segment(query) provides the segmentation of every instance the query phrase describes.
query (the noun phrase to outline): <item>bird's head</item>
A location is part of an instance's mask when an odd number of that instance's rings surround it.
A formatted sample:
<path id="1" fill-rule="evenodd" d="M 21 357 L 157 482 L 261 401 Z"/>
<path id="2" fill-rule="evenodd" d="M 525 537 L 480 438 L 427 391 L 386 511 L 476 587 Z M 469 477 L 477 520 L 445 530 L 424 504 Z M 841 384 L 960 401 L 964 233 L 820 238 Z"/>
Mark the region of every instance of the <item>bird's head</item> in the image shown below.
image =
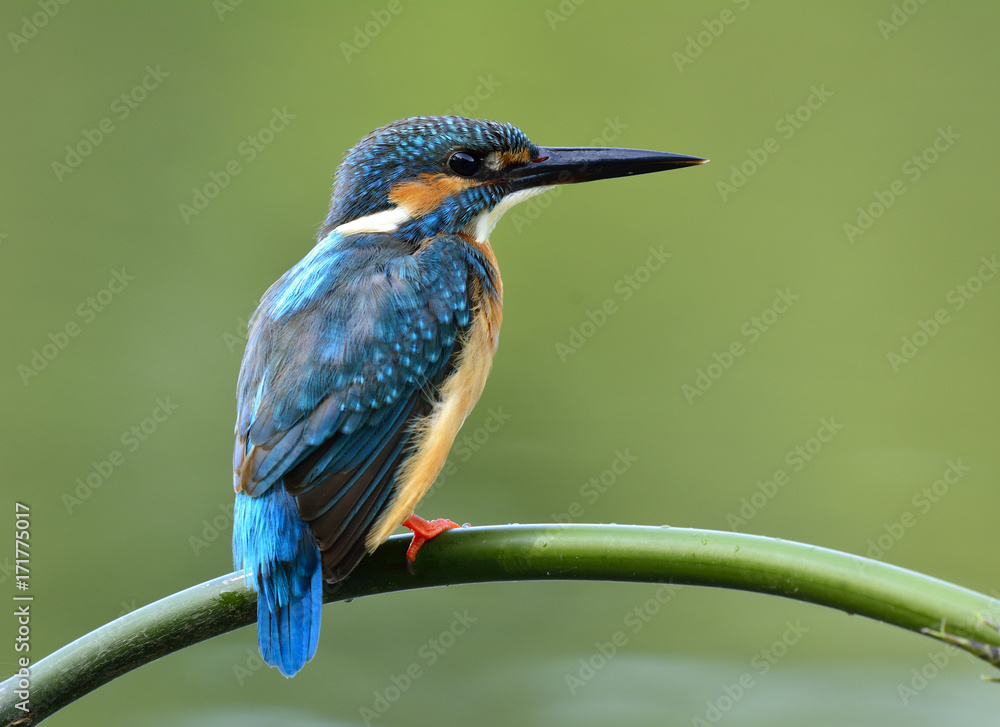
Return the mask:
<path id="1" fill-rule="evenodd" d="M 515 204 L 554 185 L 653 172 L 703 163 L 706 159 L 662 152 L 608 148 L 539 148 L 518 128 L 506 123 L 453 116 L 426 116 L 403 119 L 371 132 L 349 151 L 336 173 L 331 208 L 321 231 L 321 238 L 336 229 L 344 235 L 359 232 L 388 232 L 417 242 L 435 234 L 465 232 L 484 241 L 504 212 Z"/>

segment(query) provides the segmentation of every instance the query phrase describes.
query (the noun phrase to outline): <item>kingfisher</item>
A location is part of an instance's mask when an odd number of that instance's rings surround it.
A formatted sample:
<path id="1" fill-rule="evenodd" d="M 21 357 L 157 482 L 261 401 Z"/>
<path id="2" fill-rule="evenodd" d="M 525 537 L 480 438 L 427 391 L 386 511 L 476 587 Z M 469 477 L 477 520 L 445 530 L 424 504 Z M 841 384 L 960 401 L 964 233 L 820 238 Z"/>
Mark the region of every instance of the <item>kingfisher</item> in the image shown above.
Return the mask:
<path id="1" fill-rule="evenodd" d="M 497 349 L 502 316 L 503 285 L 489 237 L 501 216 L 514 205 L 557 185 L 648 173 L 700 164 L 707 160 L 692 156 L 636 149 L 539 147 L 512 124 L 453 116 L 422 116 L 403 119 L 372 131 L 346 154 L 335 175 L 330 207 L 314 248 L 266 291 L 251 320 L 238 382 L 234 458 L 234 565 L 257 595 L 258 644 L 263 660 L 289 678 L 314 656 L 318 642 L 324 586 L 342 580 L 401 525 L 414 532 L 406 558 L 412 563 L 422 543 L 457 524 L 445 519 L 426 521 L 413 510 L 441 470 L 458 431 L 482 393 Z"/>

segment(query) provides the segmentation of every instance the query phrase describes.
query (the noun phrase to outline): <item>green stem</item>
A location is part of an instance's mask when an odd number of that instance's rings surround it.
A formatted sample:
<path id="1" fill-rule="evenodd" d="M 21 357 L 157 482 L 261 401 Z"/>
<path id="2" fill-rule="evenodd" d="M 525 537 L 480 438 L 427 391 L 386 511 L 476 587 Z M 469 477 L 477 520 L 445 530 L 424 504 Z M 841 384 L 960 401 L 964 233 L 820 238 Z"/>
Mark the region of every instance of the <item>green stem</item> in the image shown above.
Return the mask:
<path id="1" fill-rule="evenodd" d="M 411 575 L 403 565 L 408 536 L 393 537 L 325 596 L 327 602 L 407 589 L 466 583 L 520 580 L 595 580 L 659 582 L 731 588 L 779 595 L 847 611 L 918 632 L 946 626 L 949 635 L 1000 648 L 1000 632 L 983 622 L 984 615 L 996 619 L 999 602 L 986 596 L 934 578 L 883 563 L 806 544 L 735 533 L 678 528 L 598 525 L 532 525 L 466 528 L 448 531 L 424 546 Z M 86 635 L 31 666 L 29 713 L 20 712 L 17 676 L 0 684 L 0 723 L 35 724 L 71 702 L 124 673 L 184 647 L 249 624 L 255 620 L 255 597 L 234 573 L 172 595 L 126 615 Z"/>

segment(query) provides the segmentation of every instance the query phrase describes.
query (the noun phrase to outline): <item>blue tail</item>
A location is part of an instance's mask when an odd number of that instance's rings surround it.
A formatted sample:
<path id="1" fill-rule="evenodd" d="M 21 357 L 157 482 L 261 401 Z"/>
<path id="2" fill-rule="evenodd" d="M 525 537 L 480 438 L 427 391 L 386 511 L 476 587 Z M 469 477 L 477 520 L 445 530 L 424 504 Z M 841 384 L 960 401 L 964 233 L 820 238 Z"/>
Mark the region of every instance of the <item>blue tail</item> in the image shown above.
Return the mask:
<path id="1" fill-rule="evenodd" d="M 258 640 L 261 656 L 268 665 L 277 667 L 284 676 L 292 677 L 314 656 L 318 643 L 323 595 L 323 584 L 319 549 L 309 527 L 299 516 L 295 499 L 278 483 L 256 498 L 237 492 L 234 516 L 233 550 L 235 569 L 247 572 L 247 584 L 257 592 Z"/>

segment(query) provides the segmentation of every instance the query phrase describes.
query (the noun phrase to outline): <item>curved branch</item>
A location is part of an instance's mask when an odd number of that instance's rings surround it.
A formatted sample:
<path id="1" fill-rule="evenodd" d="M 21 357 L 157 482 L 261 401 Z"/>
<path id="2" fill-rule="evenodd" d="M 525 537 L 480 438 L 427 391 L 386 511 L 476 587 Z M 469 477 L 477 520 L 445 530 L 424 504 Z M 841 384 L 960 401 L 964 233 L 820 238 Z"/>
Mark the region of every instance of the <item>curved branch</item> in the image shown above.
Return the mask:
<path id="1" fill-rule="evenodd" d="M 946 624 L 949 635 L 974 644 L 966 647 L 981 657 L 1000 648 L 1000 634 L 983 619 L 997 614 L 998 602 L 974 591 L 884 563 L 810 545 L 737 533 L 681 528 L 601 525 L 517 525 L 450 530 L 424 546 L 411 575 L 403 564 L 409 536 L 393 537 L 360 565 L 347 580 L 330 588 L 325 600 L 331 602 L 380 593 L 451 584 L 520 580 L 596 580 L 658 582 L 731 588 L 784 596 L 858 614 L 914 631 L 929 632 Z M 86 635 L 31 666 L 29 713 L 15 706 L 23 701 L 17 675 L 0 684 L 0 721 L 4 724 L 35 724 L 71 702 L 124 673 L 187 646 L 249 624 L 255 620 L 255 595 L 243 585 L 242 577 L 232 573 L 172 595 L 126 615 Z"/>

